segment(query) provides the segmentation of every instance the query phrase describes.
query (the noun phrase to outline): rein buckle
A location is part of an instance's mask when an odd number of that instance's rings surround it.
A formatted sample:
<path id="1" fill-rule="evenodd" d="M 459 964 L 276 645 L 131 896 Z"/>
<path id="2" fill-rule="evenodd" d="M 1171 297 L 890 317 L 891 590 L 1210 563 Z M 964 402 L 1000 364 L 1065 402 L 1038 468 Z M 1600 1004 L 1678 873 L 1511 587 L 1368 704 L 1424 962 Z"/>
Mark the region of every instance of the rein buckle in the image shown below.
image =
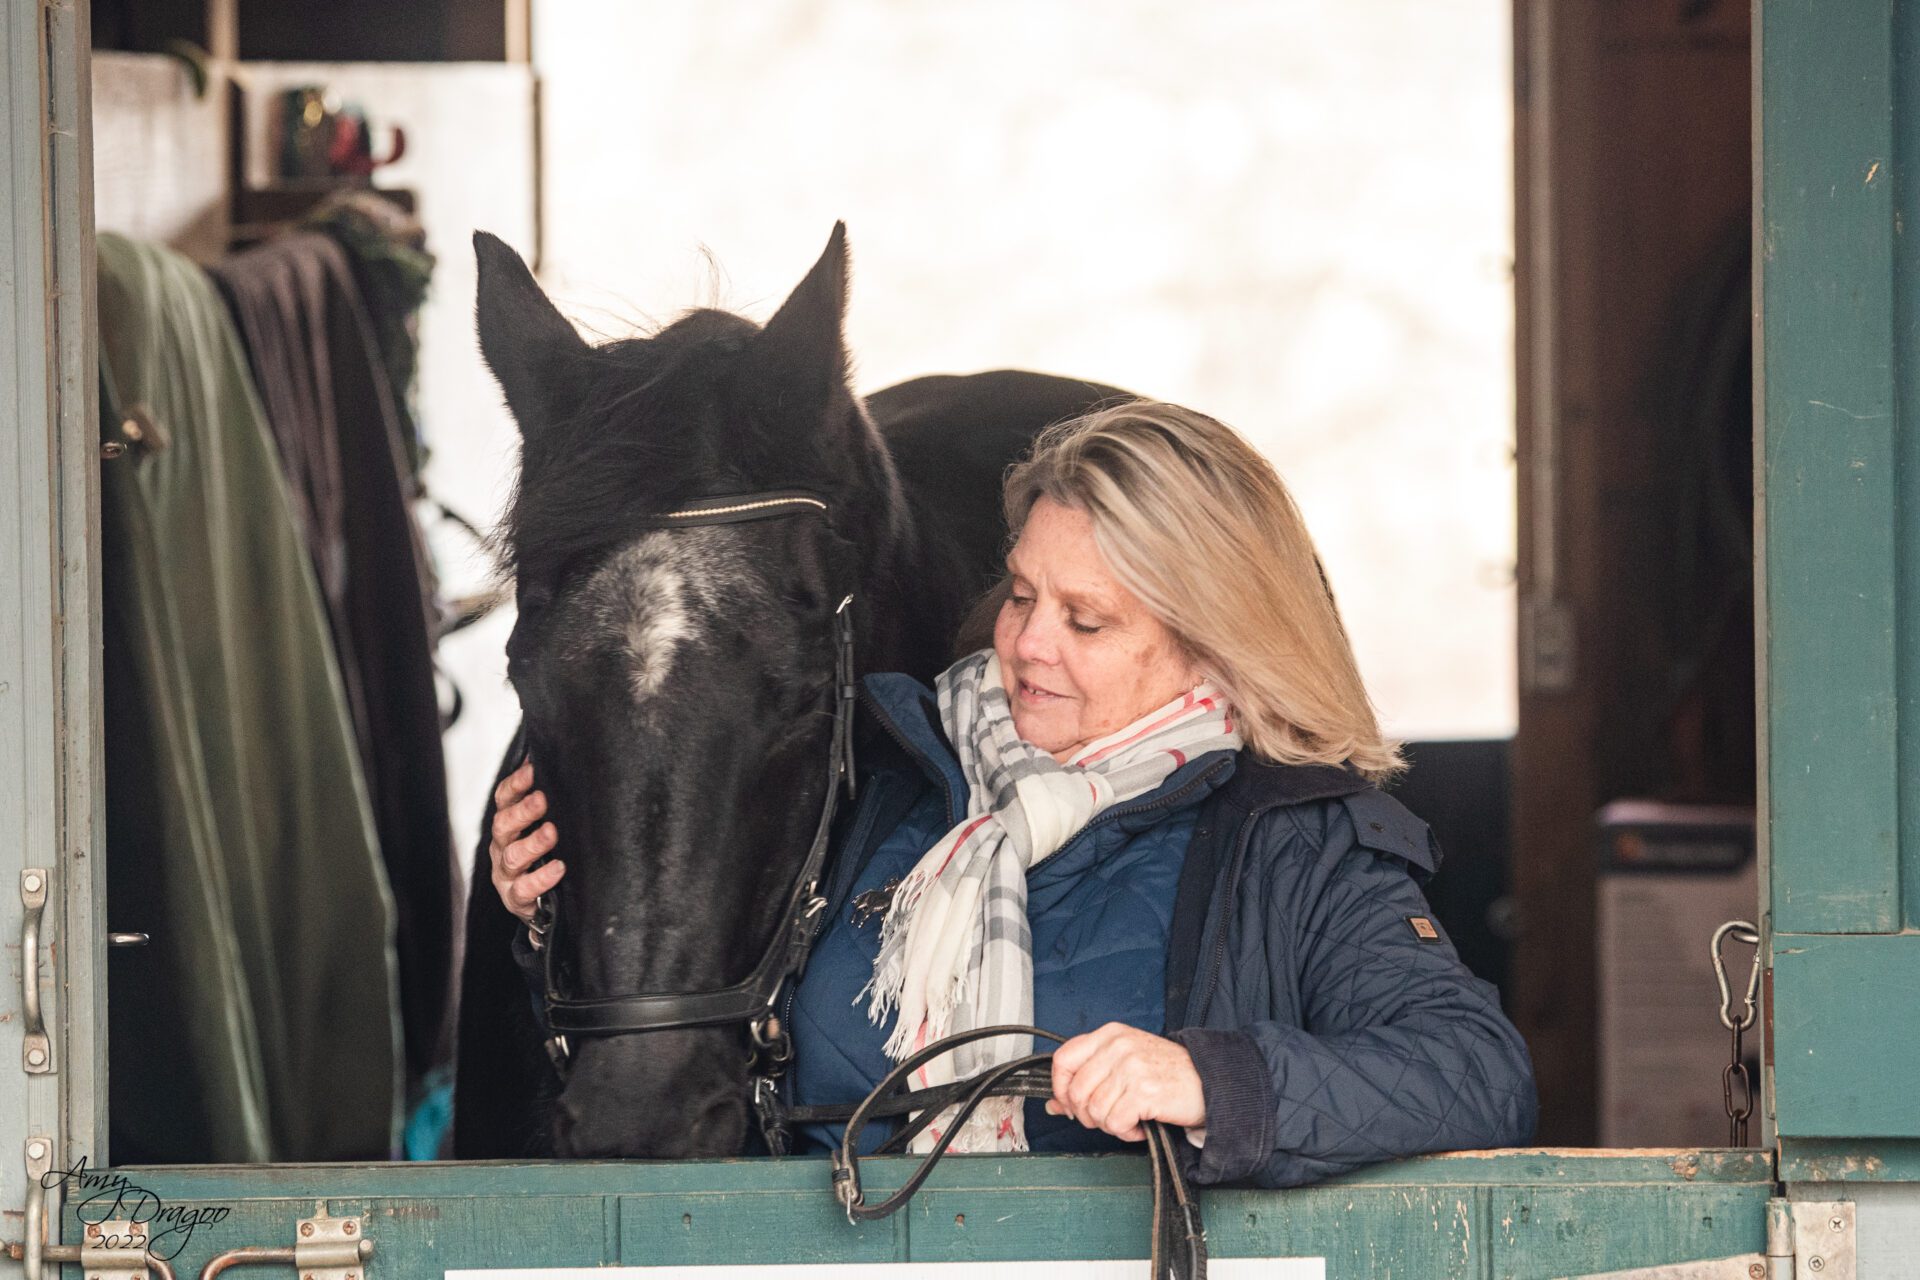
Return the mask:
<path id="1" fill-rule="evenodd" d="M 570 1047 L 566 1035 L 557 1033 L 544 1042 L 544 1046 L 556 1073 L 564 1076 L 570 1064 Z"/>

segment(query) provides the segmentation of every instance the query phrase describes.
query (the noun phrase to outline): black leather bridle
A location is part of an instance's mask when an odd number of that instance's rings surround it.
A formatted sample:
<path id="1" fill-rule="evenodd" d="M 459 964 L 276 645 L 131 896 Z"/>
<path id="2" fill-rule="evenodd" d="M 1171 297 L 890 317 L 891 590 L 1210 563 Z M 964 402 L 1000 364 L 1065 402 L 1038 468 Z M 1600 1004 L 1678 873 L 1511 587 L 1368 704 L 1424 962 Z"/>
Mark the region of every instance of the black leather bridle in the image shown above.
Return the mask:
<path id="1" fill-rule="evenodd" d="M 828 904 L 818 891 L 842 787 L 850 800 L 855 792 L 852 737 L 855 684 L 852 594 L 846 594 L 835 610 L 834 728 L 827 766 L 828 785 L 814 837 L 791 889 L 781 921 L 757 964 L 745 979 L 730 986 L 698 992 L 650 992 L 595 996 L 568 995 L 556 966 L 557 916 L 550 893 L 537 901 L 534 928 L 544 938 L 545 1003 L 551 1038 L 546 1045 L 557 1070 L 564 1073 L 571 1059 L 570 1036 L 611 1036 L 744 1023 L 761 1060 L 762 1079 L 755 1082 L 756 1094 L 770 1085 L 769 1070 L 777 1071 L 791 1056 L 790 1040 L 772 1009 L 781 984 L 803 970 L 818 915 Z M 655 517 L 648 524 L 661 529 L 749 522 L 815 511 L 829 516 L 828 504 L 815 494 L 792 490 L 710 498 Z"/>

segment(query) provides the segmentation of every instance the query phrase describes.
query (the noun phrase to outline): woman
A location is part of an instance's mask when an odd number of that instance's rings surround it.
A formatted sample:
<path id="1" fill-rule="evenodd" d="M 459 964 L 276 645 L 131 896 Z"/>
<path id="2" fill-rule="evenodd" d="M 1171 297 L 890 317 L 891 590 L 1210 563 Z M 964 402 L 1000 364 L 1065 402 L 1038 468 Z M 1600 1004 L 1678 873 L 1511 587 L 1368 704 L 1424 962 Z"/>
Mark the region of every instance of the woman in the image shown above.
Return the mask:
<path id="1" fill-rule="evenodd" d="M 1227 426 L 1176 406 L 1133 401 L 1049 430 L 1005 482 L 1006 515 L 1015 537 L 988 647 L 959 660 L 929 690 L 898 674 L 868 677 L 864 707 L 885 730 L 864 753 L 860 805 L 840 836 L 829 919 L 793 1000 L 794 1101 L 854 1101 L 918 1045 L 969 1027 L 1031 1022 L 1072 1037 L 1053 1054 L 1053 1098 L 984 1106 L 955 1137 L 954 1150 L 1103 1150 L 1138 1140 L 1148 1119 L 1185 1127 L 1196 1181 L 1295 1185 L 1400 1154 L 1526 1142 L 1538 1109 L 1527 1052 L 1489 986 L 1465 971 L 1419 889 L 1440 856 L 1424 824 L 1374 786 L 1401 768 L 1397 748 L 1381 735 L 1303 522 L 1274 469 Z M 514 840 L 543 809 L 526 766 L 500 785 L 493 843 L 494 882 L 508 908 L 524 918 L 562 871 L 523 869 L 555 846 L 551 823 Z M 1010 1037 L 963 1048 L 924 1074 L 935 1085 L 1031 1050 Z M 947 1121 L 941 1116 L 914 1144 L 924 1151 Z"/>

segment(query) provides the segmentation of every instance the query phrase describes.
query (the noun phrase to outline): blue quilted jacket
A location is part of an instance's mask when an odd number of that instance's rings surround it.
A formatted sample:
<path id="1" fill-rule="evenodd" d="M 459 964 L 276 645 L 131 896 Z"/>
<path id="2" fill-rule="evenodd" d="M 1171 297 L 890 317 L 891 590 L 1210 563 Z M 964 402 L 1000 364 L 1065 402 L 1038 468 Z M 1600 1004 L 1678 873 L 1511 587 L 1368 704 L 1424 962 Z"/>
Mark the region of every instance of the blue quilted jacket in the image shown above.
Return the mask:
<path id="1" fill-rule="evenodd" d="M 1203 1146 L 1186 1152 L 1195 1182 L 1290 1186 L 1415 1152 L 1518 1145 L 1532 1137 L 1538 1106 L 1528 1053 L 1490 985 L 1468 973 L 1432 915 L 1419 887 L 1439 865 L 1438 847 L 1424 823 L 1355 774 L 1334 767 L 1264 765 L 1244 753 L 1196 757 L 1149 795 L 1116 806 L 1054 857 L 1096 859 L 1101 868 L 1074 876 L 1070 909 L 1100 928 L 1061 929 L 1037 866 L 1029 891 L 1036 941 L 1036 1020 L 1066 1035 L 1090 1030 L 1117 1010 L 1138 1011 L 1189 1050 L 1202 1081 L 1209 1121 Z M 880 1038 L 857 1009 L 835 1025 L 860 1051 L 817 1043 L 807 1010 L 848 1005 L 867 974 L 845 945 L 856 888 L 880 874 L 873 861 L 893 857 L 888 838 L 935 815 L 939 834 L 965 803 L 964 780 L 929 690 L 904 675 L 876 675 L 863 682 L 862 799 L 841 828 L 825 936 L 803 981 L 795 1030 L 802 1101 L 850 1101 L 845 1086 L 877 1070 L 860 1061 Z M 1028 1109 L 1035 1147 L 1076 1145 L 1048 1131 Z M 1145 1000 L 1136 987 L 1141 970 L 1162 975 L 1163 988 Z"/>

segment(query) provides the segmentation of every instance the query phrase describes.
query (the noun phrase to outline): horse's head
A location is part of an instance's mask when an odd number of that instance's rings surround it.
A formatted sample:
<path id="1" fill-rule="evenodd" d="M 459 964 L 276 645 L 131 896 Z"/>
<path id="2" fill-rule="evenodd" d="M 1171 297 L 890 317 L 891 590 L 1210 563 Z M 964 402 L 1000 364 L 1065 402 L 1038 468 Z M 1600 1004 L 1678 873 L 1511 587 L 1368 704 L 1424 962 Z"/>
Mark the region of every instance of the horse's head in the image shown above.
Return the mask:
<path id="1" fill-rule="evenodd" d="M 501 534 L 502 563 L 513 575 L 520 613 L 508 645 L 509 671 L 567 871 L 557 894 L 556 958 L 574 997 L 713 990 L 745 979 L 775 932 L 825 799 L 833 715 L 835 607 L 859 586 L 862 542 L 878 535 L 891 476 L 869 420 L 848 388 L 842 330 L 847 274 L 844 228 L 837 227 L 820 261 L 764 327 L 722 311 L 696 310 L 652 336 L 589 346 L 552 305 L 516 254 L 492 236 L 477 234 L 479 341 L 522 432 L 521 472 Z M 744 1026 L 572 1038 L 572 1063 L 555 1111 L 555 1147 L 562 1156 L 691 1156 L 737 1154 L 748 1131 Z M 829 504 L 751 522 L 658 528 L 661 515 L 713 497 L 805 489 Z"/>

